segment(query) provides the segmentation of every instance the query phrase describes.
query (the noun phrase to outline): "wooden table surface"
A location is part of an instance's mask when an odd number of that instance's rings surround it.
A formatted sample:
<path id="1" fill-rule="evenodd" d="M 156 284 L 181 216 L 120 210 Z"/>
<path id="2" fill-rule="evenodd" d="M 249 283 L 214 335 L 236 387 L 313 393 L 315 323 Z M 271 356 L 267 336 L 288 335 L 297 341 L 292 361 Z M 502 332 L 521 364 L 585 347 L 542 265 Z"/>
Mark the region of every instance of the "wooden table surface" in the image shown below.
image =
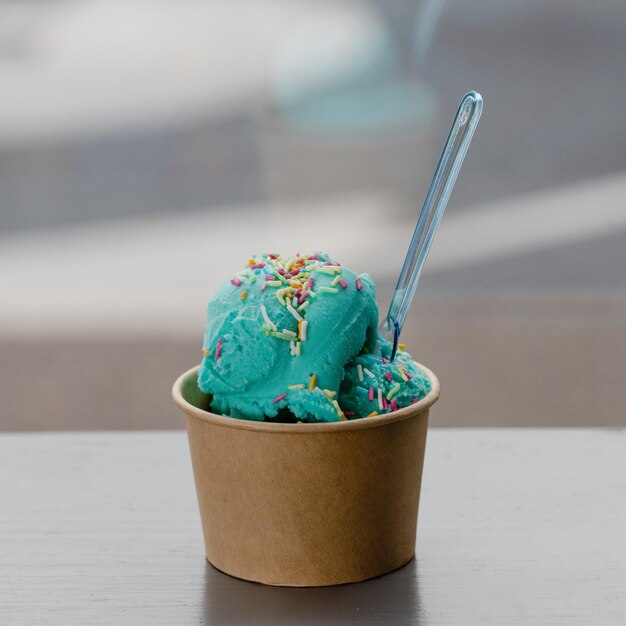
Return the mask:
<path id="1" fill-rule="evenodd" d="M 465 430 L 432 429 L 429 433 L 419 522 L 416 560 L 388 576 L 358 584 L 322 589 L 273 588 L 241 581 L 216 571 L 205 561 L 186 440 L 184 433 L 1 434 L 0 440 L 0 624 L 256 624 L 626 624 L 626 429 L 583 430 L 519 429 Z"/>

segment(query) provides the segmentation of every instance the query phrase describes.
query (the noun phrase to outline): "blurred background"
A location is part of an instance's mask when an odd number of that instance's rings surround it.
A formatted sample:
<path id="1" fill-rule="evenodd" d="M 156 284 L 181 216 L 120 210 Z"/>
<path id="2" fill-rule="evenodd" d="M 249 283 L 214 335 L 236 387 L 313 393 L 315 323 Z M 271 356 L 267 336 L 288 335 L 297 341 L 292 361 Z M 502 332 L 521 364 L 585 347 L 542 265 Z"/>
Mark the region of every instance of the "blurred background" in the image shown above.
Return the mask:
<path id="1" fill-rule="evenodd" d="M 626 65 L 626 3 L 615 0 L 473 0 L 0 0 L 0 430 L 183 428 L 182 420 L 169 398 L 173 379 L 200 360 L 206 302 L 221 279 L 257 250 L 326 250 L 357 271 L 369 271 L 379 286 L 379 306 L 385 311 L 421 205 L 460 97 L 471 88 L 481 92 L 486 102 L 483 117 L 433 248 L 403 336 L 415 358 L 431 367 L 442 380 L 442 397 L 432 417 L 433 426 L 522 425 L 626 425 Z"/>

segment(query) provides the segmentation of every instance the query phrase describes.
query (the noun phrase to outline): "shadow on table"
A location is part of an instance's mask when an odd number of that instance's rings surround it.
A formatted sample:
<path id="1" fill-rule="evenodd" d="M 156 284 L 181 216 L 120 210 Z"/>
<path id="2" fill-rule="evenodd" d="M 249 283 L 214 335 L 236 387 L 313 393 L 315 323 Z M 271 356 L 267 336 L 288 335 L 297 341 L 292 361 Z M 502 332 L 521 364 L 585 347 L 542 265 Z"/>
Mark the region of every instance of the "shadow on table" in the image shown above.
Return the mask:
<path id="1" fill-rule="evenodd" d="M 228 576 L 206 563 L 202 623 L 226 625 L 253 624 L 257 625 L 304 624 L 361 624 L 366 623 L 395 624 L 419 624 L 424 616 L 417 585 L 417 563 L 413 559 L 409 564 L 388 575 L 359 583 L 331 587 L 311 588 L 297 588 L 275 587 L 244 581 Z"/>

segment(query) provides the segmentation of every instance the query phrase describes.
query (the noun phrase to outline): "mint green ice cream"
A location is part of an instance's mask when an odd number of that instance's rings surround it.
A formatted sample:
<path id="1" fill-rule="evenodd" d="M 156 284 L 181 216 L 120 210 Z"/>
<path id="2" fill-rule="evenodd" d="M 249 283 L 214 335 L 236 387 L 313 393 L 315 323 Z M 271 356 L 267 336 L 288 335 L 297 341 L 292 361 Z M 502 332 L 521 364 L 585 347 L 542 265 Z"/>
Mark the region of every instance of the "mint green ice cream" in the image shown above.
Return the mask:
<path id="1" fill-rule="evenodd" d="M 201 365 L 198 383 L 201 390 L 212 395 L 211 409 L 218 413 L 251 420 L 282 419 L 290 415 L 301 421 L 338 421 L 344 417 L 336 398 L 343 375 L 345 364 L 365 347 L 372 350 L 376 341 L 377 315 L 374 284 L 367 274 L 358 275 L 321 254 L 308 257 L 298 256 L 285 260 L 278 255 L 263 254 L 253 257 L 246 268 L 223 283 L 209 303 L 204 343 L 205 356 Z"/>
<path id="2" fill-rule="evenodd" d="M 388 361 L 392 346 L 386 342 L 380 342 L 378 351 L 374 353 L 365 353 L 358 355 L 346 365 L 344 376 L 340 389 L 338 401 L 347 416 L 364 417 L 386 413 L 408 406 L 423 398 L 431 389 L 430 381 L 412 360 L 410 355 L 403 349 L 399 349 L 393 362 Z"/>
<path id="3" fill-rule="evenodd" d="M 387 412 L 407 405 L 429 392 L 430 385 L 404 351 L 393 361 L 397 372 L 384 363 L 387 346 L 379 341 L 377 333 L 378 317 L 374 285 L 368 274 L 357 274 L 321 253 L 308 256 L 299 255 L 286 259 L 277 254 L 254 255 L 244 268 L 225 281 L 208 304 L 202 363 L 199 370 L 198 383 L 200 389 L 211 396 L 211 410 L 220 414 L 248 420 L 327 422 L 368 416 L 379 407 L 377 388 L 384 390 L 386 407 L 377 412 Z M 398 390 L 386 380 L 387 371 L 403 382 Z M 372 403 L 368 397 L 372 386 L 376 388 L 376 402 Z M 364 368 L 377 379 L 361 380 Z"/>

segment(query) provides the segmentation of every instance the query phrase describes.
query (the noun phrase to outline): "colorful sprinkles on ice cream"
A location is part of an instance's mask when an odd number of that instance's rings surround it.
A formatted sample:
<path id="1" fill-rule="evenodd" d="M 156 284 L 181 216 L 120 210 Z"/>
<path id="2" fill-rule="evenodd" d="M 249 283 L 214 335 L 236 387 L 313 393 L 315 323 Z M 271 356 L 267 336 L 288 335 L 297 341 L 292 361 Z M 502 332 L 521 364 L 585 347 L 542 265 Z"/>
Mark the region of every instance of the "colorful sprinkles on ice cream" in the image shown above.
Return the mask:
<path id="1" fill-rule="evenodd" d="M 297 358 L 301 353 L 301 343 L 306 341 L 308 323 L 305 318 L 307 309 L 318 293 L 336 297 L 340 291 L 338 284 L 344 291 L 349 288 L 348 282 L 341 276 L 343 269 L 339 263 L 326 261 L 315 255 L 306 256 L 298 254 L 285 260 L 278 254 L 272 252 L 253 256 L 248 260 L 246 268 L 236 273 L 229 282 L 236 288 L 241 288 L 247 281 L 248 285 L 241 293 L 241 301 L 249 296 L 250 288 L 260 277 L 259 290 L 264 291 L 268 288 L 276 288 L 275 294 L 278 301 L 293 317 L 298 323 L 298 333 L 284 329 L 280 333 L 269 316 L 265 305 L 259 306 L 262 321 L 260 328 L 267 336 L 279 339 L 290 339 L 290 355 Z M 323 285 L 314 290 L 316 273 L 333 277 L 329 286 Z M 362 281 L 358 276 L 355 281 L 355 286 L 358 291 L 362 291 Z"/>

